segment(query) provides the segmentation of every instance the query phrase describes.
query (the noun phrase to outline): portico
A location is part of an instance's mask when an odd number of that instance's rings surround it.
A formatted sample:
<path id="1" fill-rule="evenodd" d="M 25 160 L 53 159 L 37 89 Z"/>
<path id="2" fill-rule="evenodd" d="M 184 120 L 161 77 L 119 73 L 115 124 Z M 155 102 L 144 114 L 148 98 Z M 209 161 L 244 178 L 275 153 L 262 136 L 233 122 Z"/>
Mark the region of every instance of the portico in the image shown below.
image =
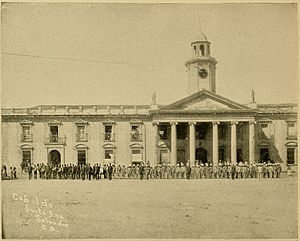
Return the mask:
<path id="1" fill-rule="evenodd" d="M 192 166 L 198 163 L 210 163 L 213 165 L 218 165 L 219 161 L 235 163 L 242 161 L 250 164 L 254 162 L 255 145 L 254 130 L 254 110 L 234 102 L 207 90 L 203 90 L 182 100 L 152 112 L 157 131 L 157 148 L 163 147 L 169 151 L 169 164 L 175 165 L 181 162 L 186 163 L 188 160 Z M 158 154 L 158 163 L 162 162 Z M 158 149 L 156 153 L 161 153 Z M 163 133 L 164 137 L 160 138 Z"/>

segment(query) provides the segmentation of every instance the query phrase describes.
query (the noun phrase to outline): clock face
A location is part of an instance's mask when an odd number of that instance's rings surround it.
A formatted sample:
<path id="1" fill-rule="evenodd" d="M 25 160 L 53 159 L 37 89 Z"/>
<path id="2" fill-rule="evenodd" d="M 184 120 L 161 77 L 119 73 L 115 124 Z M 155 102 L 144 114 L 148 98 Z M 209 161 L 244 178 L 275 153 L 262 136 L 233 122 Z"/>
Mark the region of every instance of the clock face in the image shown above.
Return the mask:
<path id="1" fill-rule="evenodd" d="M 208 73 L 206 69 L 200 69 L 198 73 L 201 79 L 202 78 L 203 79 L 207 77 L 208 75 Z"/>

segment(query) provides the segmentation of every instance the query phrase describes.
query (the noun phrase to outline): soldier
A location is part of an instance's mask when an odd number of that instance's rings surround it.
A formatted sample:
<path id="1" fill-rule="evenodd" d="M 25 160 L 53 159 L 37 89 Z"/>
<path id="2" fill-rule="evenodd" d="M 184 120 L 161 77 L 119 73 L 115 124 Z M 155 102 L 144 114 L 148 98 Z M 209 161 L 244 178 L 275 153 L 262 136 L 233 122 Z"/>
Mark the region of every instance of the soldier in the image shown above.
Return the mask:
<path id="1" fill-rule="evenodd" d="M 185 171 L 186 173 L 186 178 L 189 180 L 191 176 L 191 172 L 192 170 L 190 165 L 188 161 Z"/>
<path id="2" fill-rule="evenodd" d="M 109 165 L 107 169 L 108 175 L 109 180 L 112 180 L 113 168 L 110 162 Z"/>
<path id="3" fill-rule="evenodd" d="M 233 181 L 236 176 L 236 164 L 233 164 L 231 167 L 231 177 Z"/>
<path id="4" fill-rule="evenodd" d="M 13 178 L 16 179 L 17 179 L 17 174 L 16 176 L 17 170 L 15 166 L 13 169 Z"/>
<path id="5" fill-rule="evenodd" d="M 184 179 L 186 175 L 186 169 L 183 163 L 184 162 L 181 162 L 180 169 L 181 179 Z"/>
<path id="6" fill-rule="evenodd" d="M 53 179 L 56 179 L 57 177 L 57 172 L 56 165 L 53 165 L 52 170 Z"/>
<path id="7" fill-rule="evenodd" d="M 81 164 L 81 178 L 84 182 L 85 178 L 85 165 L 83 164 Z"/>
<path id="8" fill-rule="evenodd" d="M 100 163 L 99 166 L 99 176 L 100 180 L 102 178 L 104 178 L 104 170 L 102 166 L 101 165 Z"/>
<path id="9" fill-rule="evenodd" d="M 34 179 L 37 179 L 37 167 L 34 163 L 33 167 Z"/>
<path id="10" fill-rule="evenodd" d="M 280 178 L 281 172 L 282 170 L 281 165 L 282 164 L 278 163 L 276 165 L 276 177 L 279 178 Z"/>
<path id="11" fill-rule="evenodd" d="M 28 167 L 29 180 L 33 179 L 32 178 L 32 172 L 33 170 L 31 164 L 29 164 Z M 5 167 L 5 171 L 6 173 L 6 169 Z"/>
<path id="12" fill-rule="evenodd" d="M 175 177 L 176 168 L 175 165 L 171 165 L 170 169 L 170 173 L 171 177 L 169 178 L 174 179 Z"/>
<path id="13" fill-rule="evenodd" d="M 209 174 L 209 178 L 212 179 L 213 177 L 213 165 L 214 164 L 210 163 L 208 169 Z"/>
<path id="14" fill-rule="evenodd" d="M 143 180 L 144 174 L 144 170 L 145 172 L 144 168 L 143 161 L 139 166 L 139 172 L 140 180 Z"/>
<path id="15" fill-rule="evenodd" d="M 228 161 L 227 163 L 227 167 L 226 171 L 227 179 L 230 179 L 232 174 L 232 166 Z"/>

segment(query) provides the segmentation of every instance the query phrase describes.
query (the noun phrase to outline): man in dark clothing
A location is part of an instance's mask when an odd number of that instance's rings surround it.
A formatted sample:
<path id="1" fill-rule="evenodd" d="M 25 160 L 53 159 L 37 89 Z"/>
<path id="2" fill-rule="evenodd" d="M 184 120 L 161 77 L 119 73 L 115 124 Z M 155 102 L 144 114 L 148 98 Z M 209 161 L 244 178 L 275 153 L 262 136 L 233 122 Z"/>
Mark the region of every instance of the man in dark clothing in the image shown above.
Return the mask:
<path id="1" fill-rule="evenodd" d="M 234 180 L 234 178 L 236 174 L 236 168 L 235 164 L 233 164 L 231 170 L 232 179 Z"/>
<path id="2" fill-rule="evenodd" d="M 191 173 L 191 168 L 189 163 L 188 162 L 186 169 L 186 178 L 189 179 L 190 179 Z"/>
<path id="3" fill-rule="evenodd" d="M 144 166 L 142 162 L 141 165 L 139 167 L 140 180 L 143 180 L 144 172 Z"/>
<path id="4" fill-rule="evenodd" d="M 32 170 L 33 172 L 31 164 L 29 164 L 28 168 L 29 180 L 33 179 L 32 178 Z"/>
<path id="5" fill-rule="evenodd" d="M 110 163 L 107 170 L 108 172 L 109 180 L 113 179 L 112 178 L 113 168 Z"/>

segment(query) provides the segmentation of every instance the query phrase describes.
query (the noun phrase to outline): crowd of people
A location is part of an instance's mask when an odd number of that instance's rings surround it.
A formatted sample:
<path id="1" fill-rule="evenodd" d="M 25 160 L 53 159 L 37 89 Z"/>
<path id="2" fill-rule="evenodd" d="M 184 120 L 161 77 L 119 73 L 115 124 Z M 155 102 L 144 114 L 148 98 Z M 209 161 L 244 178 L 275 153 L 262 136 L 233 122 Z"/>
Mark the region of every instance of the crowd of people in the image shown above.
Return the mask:
<path id="1" fill-rule="evenodd" d="M 80 179 L 84 180 L 115 179 L 221 179 L 264 178 L 280 178 L 282 170 L 280 163 L 267 163 L 249 164 L 240 162 L 240 163 L 232 165 L 229 163 L 220 163 L 214 166 L 208 163 L 192 165 L 180 163 L 175 166 L 169 165 L 164 165 L 158 164 L 152 167 L 148 162 L 145 166 L 143 163 L 130 165 L 131 166 L 108 164 L 100 165 L 102 164 L 81 164 L 83 165 L 67 164 L 58 165 L 38 164 L 30 165 L 26 168 L 30 179 Z"/>
<path id="2" fill-rule="evenodd" d="M 1 180 L 4 180 L 17 179 L 17 171 L 16 167 L 10 167 L 10 168 L 8 171 L 7 168 L 4 164 L 2 167 L 1 176 Z"/>

